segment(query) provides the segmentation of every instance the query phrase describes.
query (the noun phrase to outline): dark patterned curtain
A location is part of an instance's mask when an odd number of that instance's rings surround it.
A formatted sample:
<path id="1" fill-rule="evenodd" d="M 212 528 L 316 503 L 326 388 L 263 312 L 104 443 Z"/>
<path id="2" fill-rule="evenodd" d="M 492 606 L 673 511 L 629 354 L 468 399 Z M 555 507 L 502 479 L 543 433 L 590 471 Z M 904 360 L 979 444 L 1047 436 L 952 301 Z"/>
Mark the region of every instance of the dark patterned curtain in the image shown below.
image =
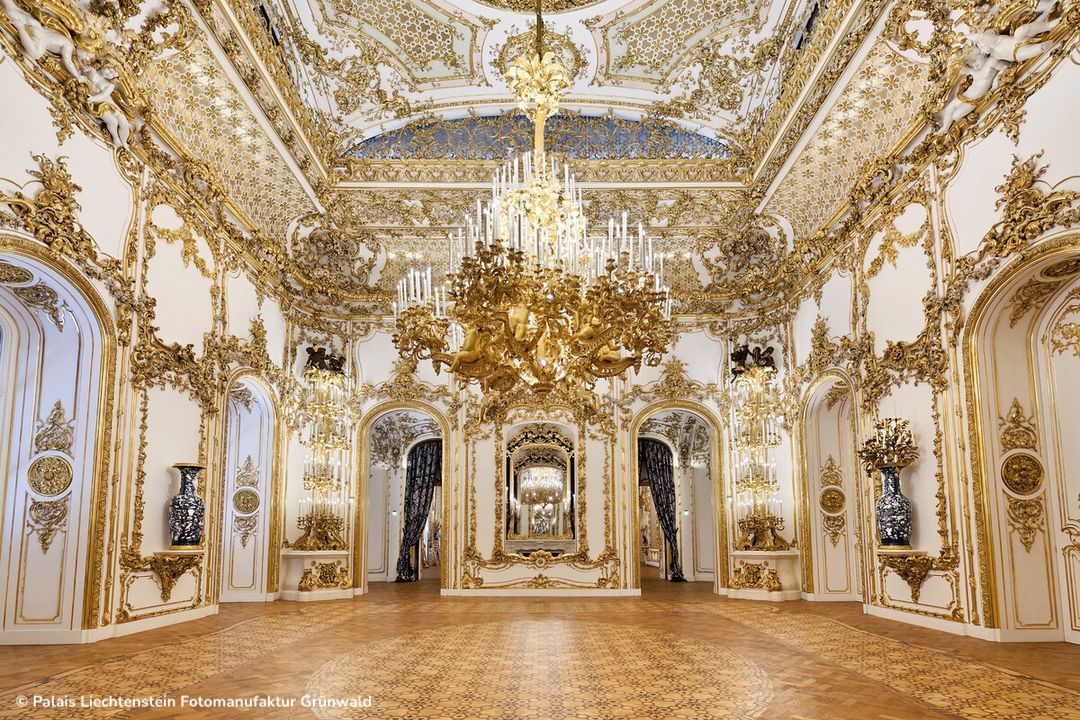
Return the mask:
<path id="1" fill-rule="evenodd" d="M 406 483 L 404 505 L 404 525 L 397 565 L 397 582 L 410 582 L 418 580 L 417 570 L 412 563 L 410 551 L 419 541 L 426 523 L 435 486 L 441 483 L 442 461 L 442 441 L 437 439 L 420 442 L 410 450 L 407 458 Z"/>
<path id="2" fill-rule="evenodd" d="M 640 483 L 650 485 L 653 501 L 661 528 L 670 549 L 669 580 L 676 582 L 685 582 L 682 572 L 678 546 L 678 529 L 677 506 L 675 494 L 673 460 L 671 451 L 663 442 L 642 437 L 638 441 L 638 467 Z"/>

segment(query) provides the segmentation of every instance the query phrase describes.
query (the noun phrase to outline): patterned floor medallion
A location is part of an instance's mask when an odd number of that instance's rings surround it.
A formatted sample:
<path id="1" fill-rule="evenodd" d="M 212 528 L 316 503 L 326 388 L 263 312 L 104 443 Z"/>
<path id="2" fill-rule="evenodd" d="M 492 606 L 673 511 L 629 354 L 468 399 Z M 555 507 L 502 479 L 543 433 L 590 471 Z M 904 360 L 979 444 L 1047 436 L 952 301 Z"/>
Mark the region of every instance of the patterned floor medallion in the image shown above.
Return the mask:
<path id="1" fill-rule="evenodd" d="M 521 620 L 429 629 L 377 641 L 333 659 L 319 669 L 308 683 L 307 692 L 320 697 L 350 697 L 372 695 L 378 702 L 380 716 L 398 718 L 459 717 L 466 707 L 492 720 L 507 718 L 698 718 L 702 720 L 756 718 L 763 712 L 774 694 L 767 674 L 756 664 L 724 648 L 650 629 L 571 620 Z M 316 716 L 325 720 L 370 716 L 370 709 L 316 709 Z"/>

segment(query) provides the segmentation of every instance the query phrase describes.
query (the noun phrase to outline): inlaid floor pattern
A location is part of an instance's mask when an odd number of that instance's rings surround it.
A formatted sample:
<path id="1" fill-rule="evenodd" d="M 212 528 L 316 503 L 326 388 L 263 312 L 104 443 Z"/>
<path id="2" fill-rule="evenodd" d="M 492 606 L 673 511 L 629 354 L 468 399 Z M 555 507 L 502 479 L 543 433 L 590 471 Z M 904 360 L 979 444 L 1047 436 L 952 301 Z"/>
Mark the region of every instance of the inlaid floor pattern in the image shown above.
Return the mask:
<path id="1" fill-rule="evenodd" d="M 0 719 L 13 718 L 369 718 L 576 718 L 626 720 L 637 718 L 791 718 L 795 720 L 858 718 L 952 718 L 1038 720 L 1080 720 L 1080 647 L 1061 644 L 992 644 L 864 616 L 856 603 L 755 603 L 718 598 L 706 583 L 671 584 L 649 579 L 640 598 L 442 598 L 433 583 L 374 584 L 369 596 L 348 601 L 225 605 L 218 616 L 88 646 L 0 647 Z M 20 701 L 36 696 L 77 701 L 83 697 L 294 698 L 293 707 L 246 709 L 20 707 Z M 301 697 L 344 700 L 371 697 L 370 707 L 301 707 Z"/>

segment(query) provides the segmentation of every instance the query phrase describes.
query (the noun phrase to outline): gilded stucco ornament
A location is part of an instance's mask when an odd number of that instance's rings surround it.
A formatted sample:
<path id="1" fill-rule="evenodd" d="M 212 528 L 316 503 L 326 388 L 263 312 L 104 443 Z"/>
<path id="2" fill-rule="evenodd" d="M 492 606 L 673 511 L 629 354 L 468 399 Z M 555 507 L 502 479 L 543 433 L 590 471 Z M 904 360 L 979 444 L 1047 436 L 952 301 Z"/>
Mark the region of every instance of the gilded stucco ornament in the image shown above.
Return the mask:
<path id="1" fill-rule="evenodd" d="M 33 274 L 28 270 L 20 266 L 7 262 L 0 262 L 0 284 L 11 285 L 23 285 L 32 282 L 34 278 Z"/>
<path id="2" fill-rule="evenodd" d="M 44 501 L 32 499 L 29 506 L 27 526 L 30 531 L 36 535 L 43 554 L 48 552 L 53 540 L 58 532 L 66 529 L 69 506 L 69 497 L 53 501 Z"/>
<path id="3" fill-rule="evenodd" d="M 998 421 L 1002 453 L 1017 449 L 1036 449 L 1038 436 L 1037 427 L 1033 416 L 1027 416 L 1018 398 L 1013 398 L 1005 417 L 999 417 Z"/>
<path id="4" fill-rule="evenodd" d="M 303 574 L 298 584 L 298 590 L 302 592 L 308 592 L 320 589 L 330 589 L 334 588 L 347 589 L 352 585 L 348 572 L 348 566 L 340 561 L 328 562 L 319 562 L 313 560 L 310 567 L 304 569 Z"/>
<path id="5" fill-rule="evenodd" d="M 260 498 L 257 492 L 249 488 L 241 488 L 234 493 L 232 500 L 232 504 L 235 511 L 242 515 L 248 515 L 252 514 L 258 510 L 260 503 Z"/>
<path id="6" fill-rule="evenodd" d="M 246 548 L 248 541 L 257 530 L 259 517 L 256 515 L 248 516 L 234 516 L 233 521 L 233 530 L 239 537 L 242 548 Z"/>
<path id="7" fill-rule="evenodd" d="M 1080 289 L 1073 288 L 1066 297 L 1067 306 L 1060 314 L 1049 331 L 1050 346 L 1055 354 L 1069 352 L 1080 359 L 1080 322 L 1076 322 L 1080 317 Z"/>
<path id="8" fill-rule="evenodd" d="M 39 458 L 32 463 L 27 471 L 27 485 L 36 493 L 43 496 L 56 496 L 64 492 L 70 487 L 73 477 L 73 470 L 69 461 L 60 456 L 50 455 Z"/>
<path id="9" fill-rule="evenodd" d="M 783 586 L 775 569 L 769 567 L 768 560 L 761 563 L 749 563 L 745 561 L 740 561 L 740 566 L 734 570 L 730 587 L 738 589 L 763 589 L 772 592 L 778 592 L 783 590 Z"/>
<path id="10" fill-rule="evenodd" d="M 883 569 L 887 568 L 893 571 L 907 583 L 910 589 L 912 602 L 918 604 L 922 587 L 931 570 L 935 568 L 935 558 L 925 555 L 887 555 L 879 554 L 878 559 Z"/>
<path id="11" fill-rule="evenodd" d="M 40 282 L 32 286 L 14 287 L 11 292 L 28 306 L 39 310 L 59 331 L 63 331 L 67 318 L 68 306 L 60 300 L 56 290 Z"/>
<path id="12" fill-rule="evenodd" d="M 1018 495 L 1030 495 L 1034 493 L 1042 486 L 1044 475 L 1042 464 L 1035 455 L 1024 452 L 1018 452 L 1007 457 L 1003 462 L 1001 468 L 1001 476 L 1003 484 L 1012 492 Z"/>
<path id="13" fill-rule="evenodd" d="M 846 502 L 846 498 L 843 492 L 837 488 L 832 487 L 824 489 L 819 497 L 819 502 L 823 510 L 827 513 L 835 515 L 843 512 Z"/>
<path id="14" fill-rule="evenodd" d="M 179 555 L 174 555 L 166 553 L 156 553 L 143 563 L 140 569 L 152 572 L 157 579 L 160 589 L 160 595 L 162 602 L 169 602 L 173 588 L 181 576 L 190 571 L 194 570 L 196 575 L 196 588 L 201 579 L 203 554 Z"/>
<path id="15" fill-rule="evenodd" d="M 74 443 L 74 422 L 67 420 L 66 413 L 61 400 L 57 400 L 45 421 L 39 420 L 34 438 L 34 453 L 41 453 L 51 451 L 57 451 L 71 455 L 71 450 Z"/>
<path id="16" fill-rule="evenodd" d="M 1045 526 L 1044 515 L 1044 507 L 1042 497 L 1030 499 L 1007 498 L 1007 517 L 1009 528 L 1016 532 L 1022 543 L 1026 552 L 1030 553 L 1038 534 L 1044 531 Z"/>
<path id="17" fill-rule="evenodd" d="M 821 517 L 822 527 L 825 533 L 833 547 L 837 547 L 841 537 L 846 531 L 846 516 L 842 514 L 840 515 L 830 515 L 822 512 Z"/>

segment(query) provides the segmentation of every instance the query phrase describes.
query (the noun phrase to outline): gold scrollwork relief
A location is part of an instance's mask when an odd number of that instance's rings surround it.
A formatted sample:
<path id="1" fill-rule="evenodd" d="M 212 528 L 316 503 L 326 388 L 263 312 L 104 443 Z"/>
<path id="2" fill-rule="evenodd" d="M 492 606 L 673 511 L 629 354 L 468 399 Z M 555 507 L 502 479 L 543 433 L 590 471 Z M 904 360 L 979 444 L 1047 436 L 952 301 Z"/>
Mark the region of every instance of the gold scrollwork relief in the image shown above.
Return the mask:
<path id="1" fill-rule="evenodd" d="M 298 591 L 307 592 L 319 589 L 327 589 L 336 588 L 347 589 L 352 585 L 347 566 L 340 561 L 328 562 L 313 561 L 311 567 L 305 568 L 302 576 L 298 584 Z"/>
<path id="2" fill-rule="evenodd" d="M 71 455 L 71 450 L 74 443 L 74 423 L 66 419 L 66 414 L 61 401 L 57 400 L 46 421 L 38 421 L 38 427 L 34 439 L 35 454 L 51 451 L 56 451 Z"/>
<path id="3" fill-rule="evenodd" d="M 750 563 L 740 560 L 740 565 L 734 572 L 730 586 L 737 589 L 762 589 L 774 592 L 782 591 L 783 587 L 776 570 L 768 566 L 768 560 L 761 563 Z"/>
<path id="4" fill-rule="evenodd" d="M 1001 465 L 1001 478 L 1007 489 L 1017 495 L 1030 495 L 1036 492 L 1042 485 L 1044 472 L 1041 462 L 1033 454 L 1021 452 L 1008 456 Z"/>
<path id="5" fill-rule="evenodd" d="M 837 547 L 841 536 L 846 530 L 846 516 L 842 514 L 838 515 L 832 515 L 821 513 L 822 526 L 833 547 Z"/>
<path id="6" fill-rule="evenodd" d="M 73 477 L 72 465 L 64 458 L 57 456 L 46 456 L 37 459 L 30 466 L 27 472 L 27 483 L 31 490 L 38 494 L 46 497 L 59 495 L 67 490 L 71 485 Z"/>
<path id="7" fill-rule="evenodd" d="M 999 417 L 1000 439 L 1003 453 L 1018 449 L 1026 449 L 1035 450 L 1037 446 L 1038 435 L 1033 416 L 1026 416 L 1018 398 L 1014 398 L 1005 417 Z"/>
<path id="8" fill-rule="evenodd" d="M 237 471 L 234 484 L 238 487 L 254 487 L 258 485 L 259 481 L 259 472 L 250 453 L 246 458 L 244 463 Z"/>
<path id="9" fill-rule="evenodd" d="M 13 285 L 20 285 L 30 283 L 33 279 L 33 274 L 29 271 L 22 267 L 8 262 L 0 262 L 0 284 Z"/>
<path id="10" fill-rule="evenodd" d="M 239 537 L 241 543 L 241 547 L 246 548 L 248 541 L 257 529 L 258 523 L 258 515 L 241 516 L 237 515 L 233 519 L 233 530 Z"/>
<path id="11" fill-rule="evenodd" d="M 879 560 L 883 569 L 887 568 L 893 571 L 907 583 L 910 589 L 912 602 L 918 603 L 922 587 L 931 570 L 935 568 L 936 558 L 924 555 L 906 555 L 902 556 L 888 555 L 879 555 Z"/>
<path id="12" fill-rule="evenodd" d="M 197 576 L 201 576 L 201 572 L 203 556 L 199 554 L 185 555 L 174 555 L 163 553 L 155 553 L 152 557 L 146 558 L 145 565 L 139 569 L 151 571 L 157 579 L 160 587 L 160 596 L 163 603 L 170 600 L 172 591 L 179 578 L 189 571 L 194 570 Z"/>
<path id="13" fill-rule="evenodd" d="M 831 453 L 820 470 L 819 478 L 821 486 L 841 486 L 843 481 L 842 473 Z"/>
<path id="14" fill-rule="evenodd" d="M 23 303 L 38 310 L 46 316 L 58 330 L 63 331 L 65 325 L 68 308 L 66 303 L 61 303 L 57 291 L 40 282 L 32 286 L 15 287 L 12 291 Z"/>
<path id="15" fill-rule="evenodd" d="M 58 531 L 66 528 L 70 498 L 66 497 L 59 500 L 51 501 L 32 500 L 28 511 L 29 519 L 27 524 L 30 531 L 36 534 L 43 553 L 47 553 Z"/>
<path id="16" fill-rule="evenodd" d="M 1080 358 L 1080 324 L 1074 320 L 1080 315 L 1080 288 L 1073 288 L 1066 297 L 1066 301 L 1071 303 L 1062 311 L 1049 333 L 1050 345 L 1055 354 L 1071 351 L 1076 357 Z M 1074 261 L 1065 261 L 1069 264 Z"/>
<path id="17" fill-rule="evenodd" d="M 1044 508 L 1042 497 L 1031 499 L 1024 499 L 1008 498 L 1007 505 L 1007 515 L 1009 528 L 1015 531 L 1023 544 L 1026 552 L 1030 553 L 1038 533 L 1044 531 Z"/>

